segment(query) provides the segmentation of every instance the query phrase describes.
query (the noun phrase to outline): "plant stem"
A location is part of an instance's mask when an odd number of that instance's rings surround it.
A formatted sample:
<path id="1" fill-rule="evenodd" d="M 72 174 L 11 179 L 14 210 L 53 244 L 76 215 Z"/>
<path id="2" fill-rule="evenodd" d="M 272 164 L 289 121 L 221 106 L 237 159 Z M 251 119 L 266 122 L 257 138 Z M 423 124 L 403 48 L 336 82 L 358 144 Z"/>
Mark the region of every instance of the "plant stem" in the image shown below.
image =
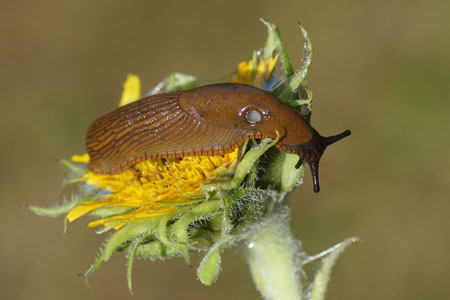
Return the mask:
<path id="1" fill-rule="evenodd" d="M 259 224 L 256 227 L 245 241 L 245 247 L 244 247 L 252 276 L 257 288 L 261 293 L 265 299 L 288 300 L 302 300 L 302 289 L 300 277 L 301 272 L 300 255 L 300 244 L 292 235 L 289 222 L 289 209 L 286 207 L 276 209 Z"/>

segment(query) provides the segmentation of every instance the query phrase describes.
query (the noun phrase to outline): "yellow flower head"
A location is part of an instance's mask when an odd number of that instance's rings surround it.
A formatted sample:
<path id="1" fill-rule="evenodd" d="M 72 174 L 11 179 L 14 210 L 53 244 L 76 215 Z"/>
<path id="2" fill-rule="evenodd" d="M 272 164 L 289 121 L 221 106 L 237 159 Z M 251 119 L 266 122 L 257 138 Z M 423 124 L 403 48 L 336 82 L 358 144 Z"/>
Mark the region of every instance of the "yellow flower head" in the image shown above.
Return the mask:
<path id="1" fill-rule="evenodd" d="M 108 227 L 113 226 L 116 230 L 127 223 L 142 219 L 165 215 L 173 211 L 179 206 L 192 201 L 192 196 L 188 197 L 189 195 L 201 193 L 201 185 L 209 183 L 207 180 L 227 171 L 233 171 L 236 166 L 238 155 L 238 148 L 234 151 L 228 154 L 211 156 L 196 156 L 180 158 L 156 159 L 147 160 L 139 163 L 121 173 L 112 175 L 106 174 L 96 174 L 88 170 L 82 177 L 87 184 L 97 188 L 105 190 L 109 193 L 99 196 L 96 200 L 87 201 L 71 209 L 67 216 L 68 221 L 73 221 L 86 214 L 100 208 L 124 208 L 123 213 L 100 219 L 89 223 L 89 227 L 102 225 Z M 124 85 L 124 91 L 120 102 L 120 106 L 130 103 L 140 98 L 140 78 L 135 75 L 129 75 Z M 82 163 L 88 163 L 90 157 L 86 154 L 79 156 L 73 155 L 72 161 Z"/>
<path id="2" fill-rule="evenodd" d="M 96 174 L 88 170 L 82 177 L 88 185 L 109 191 L 93 200 L 86 201 L 71 209 L 66 218 L 71 222 L 86 214 L 104 208 L 121 208 L 120 213 L 90 222 L 88 227 L 103 226 L 118 229 L 125 224 L 139 220 L 168 214 L 184 203 L 190 203 L 192 199 L 189 195 L 201 193 L 202 184 L 210 183 L 208 179 L 216 176 L 220 173 L 226 171 L 233 171 L 237 164 L 239 148 L 233 152 L 225 155 L 207 156 L 198 156 L 170 159 L 152 159 L 141 162 L 121 173 L 112 175 L 106 174 Z M 278 54 L 264 60 L 261 56 L 239 63 L 237 73 L 230 78 L 230 82 L 251 84 L 262 87 L 271 77 L 278 59 Z M 126 105 L 141 98 L 141 84 L 138 76 L 130 74 L 124 84 L 124 90 L 118 106 Z M 79 156 L 73 155 L 72 162 L 88 163 L 90 157 L 86 154 Z"/>
<path id="3" fill-rule="evenodd" d="M 164 215 L 168 214 L 184 203 L 193 201 L 190 195 L 201 193 L 201 185 L 209 183 L 208 179 L 216 176 L 222 171 L 233 170 L 236 165 L 238 155 L 238 148 L 233 152 L 225 155 L 209 156 L 200 156 L 151 160 L 141 162 L 121 173 L 113 175 L 105 174 L 96 174 L 89 171 L 83 176 L 87 184 L 106 190 L 110 193 L 100 196 L 97 200 L 87 201 L 71 210 L 66 217 L 71 222 L 87 213 L 102 207 L 116 207 L 131 208 L 128 212 L 95 221 L 89 223 L 89 227 L 102 225 L 107 226 L 113 225 L 115 229 L 120 228 L 123 224 L 141 219 Z"/>

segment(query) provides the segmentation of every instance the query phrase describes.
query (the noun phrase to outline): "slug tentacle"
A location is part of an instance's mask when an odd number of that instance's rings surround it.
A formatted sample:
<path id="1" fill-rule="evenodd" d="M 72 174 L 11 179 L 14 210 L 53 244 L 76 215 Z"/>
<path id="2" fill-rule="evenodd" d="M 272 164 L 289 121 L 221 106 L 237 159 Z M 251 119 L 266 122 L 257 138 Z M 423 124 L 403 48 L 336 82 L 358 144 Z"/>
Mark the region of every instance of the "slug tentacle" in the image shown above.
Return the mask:
<path id="1" fill-rule="evenodd" d="M 309 164 L 312 175 L 314 190 L 315 193 L 317 193 L 320 191 L 319 176 L 319 161 L 314 161 L 316 162 L 310 162 Z"/>
<path id="2" fill-rule="evenodd" d="M 310 141 L 306 143 L 298 145 L 294 145 L 295 153 L 299 155 L 299 160 L 296 165 L 296 169 L 300 167 L 304 160 L 309 164 L 311 171 L 313 180 L 314 188 L 314 192 L 320 192 L 319 177 L 319 162 L 321 157 L 327 146 L 328 146 L 350 135 L 352 131 L 346 130 L 339 134 L 333 136 L 325 137 L 321 136 L 315 129 L 314 134 Z"/>
<path id="3" fill-rule="evenodd" d="M 322 137 L 322 138 L 327 146 L 332 144 L 352 134 L 350 130 L 345 130 L 345 131 L 339 134 L 332 136 L 326 137 Z"/>

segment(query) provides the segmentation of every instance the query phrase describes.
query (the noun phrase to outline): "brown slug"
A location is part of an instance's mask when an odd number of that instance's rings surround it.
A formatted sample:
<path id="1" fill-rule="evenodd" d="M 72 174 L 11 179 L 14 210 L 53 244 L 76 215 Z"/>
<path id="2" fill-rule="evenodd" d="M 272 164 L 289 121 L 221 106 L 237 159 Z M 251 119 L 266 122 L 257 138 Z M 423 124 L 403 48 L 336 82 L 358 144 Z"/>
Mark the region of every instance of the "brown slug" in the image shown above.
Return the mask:
<path id="1" fill-rule="evenodd" d="M 282 151 L 299 155 L 298 169 L 304 160 L 309 164 L 312 174 L 315 193 L 320 191 L 318 173 L 319 161 L 326 147 L 351 134 L 349 129 L 335 136 L 323 137 L 313 128 L 290 106 L 282 102 L 270 93 L 258 88 L 242 84 L 223 83 L 204 86 L 187 91 L 153 95 L 121 107 L 98 119 L 92 124 L 87 133 L 86 144 L 90 159 L 88 167 L 91 172 L 103 174 L 114 174 L 119 173 L 141 161 L 152 159 L 201 155 L 219 155 L 231 152 L 249 139 L 276 138 L 278 132 L 280 136 L 276 147 Z"/>

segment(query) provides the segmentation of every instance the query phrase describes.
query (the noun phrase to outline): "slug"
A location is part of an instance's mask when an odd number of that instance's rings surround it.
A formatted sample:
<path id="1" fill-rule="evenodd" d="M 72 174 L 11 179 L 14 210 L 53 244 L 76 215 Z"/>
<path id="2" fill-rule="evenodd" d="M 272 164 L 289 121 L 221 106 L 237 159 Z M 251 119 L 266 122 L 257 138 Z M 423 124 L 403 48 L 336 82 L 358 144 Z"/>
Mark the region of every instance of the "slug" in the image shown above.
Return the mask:
<path id="1" fill-rule="evenodd" d="M 279 140 L 275 146 L 282 151 L 299 155 L 298 168 L 305 161 L 309 164 L 312 174 L 315 193 L 320 191 L 318 171 L 319 161 L 326 147 L 351 134 L 350 130 L 328 137 L 323 137 L 313 128 L 290 106 L 282 102 L 270 93 L 256 87 L 240 84 L 223 83 L 204 86 L 186 91 L 153 95 L 123 106 L 96 120 L 89 128 L 86 138 L 87 151 L 90 157 L 88 169 L 94 173 L 107 174 L 117 174 L 141 161 L 152 159 L 204 155 L 220 155 L 231 152 L 249 139 L 276 138 L 278 130 Z"/>

